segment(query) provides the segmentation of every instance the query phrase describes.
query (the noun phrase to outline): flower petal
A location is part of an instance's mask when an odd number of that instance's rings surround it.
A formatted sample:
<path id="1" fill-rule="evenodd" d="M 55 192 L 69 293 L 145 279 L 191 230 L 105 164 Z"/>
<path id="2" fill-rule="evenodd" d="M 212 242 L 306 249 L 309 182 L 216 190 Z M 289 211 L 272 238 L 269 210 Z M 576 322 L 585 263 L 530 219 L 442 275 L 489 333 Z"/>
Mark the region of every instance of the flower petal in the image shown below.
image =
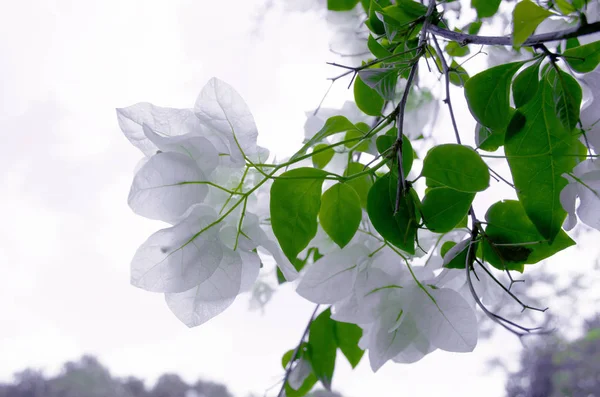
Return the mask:
<path id="1" fill-rule="evenodd" d="M 132 261 L 131 268 L 131 283 L 140 288 L 155 292 L 182 292 L 188 290 L 211 277 L 223 259 L 223 252 L 225 248 L 218 238 L 217 229 L 213 227 L 197 235 L 204 228 L 216 219 L 216 215 L 211 208 L 204 206 L 195 206 L 184 220 L 172 227 L 160 230 L 152 235 L 137 251 Z"/>
<path id="2" fill-rule="evenodd" d="M 169 307 L 176 316 L 185 324 L 189 327 L 199 326 L 219 314 L 232 304 L 240 290 L 242 274 L 242 260 L 239 254 L 231 250 L 225 249 L 222 260 L 218 267 L 211 277 L 206 280 L 196 287 L 180 293 L 169 293 L 165 294 L 165 299 Z"/>
<path id="3" fill-rule="evenodd" d="M 420 360 L 428 354 L 436 350 L 436 347 L 431 344 L 422 334 L 418 334 L 410 345 L 393 358 L 392 360 L 397 363 L 403 363 L 407 364 L 416 362 Z"/>
<path id="4" fill-rule="evenodd" d="M 239 162 L 243 163 L 243 156 L 239 149 L 238 144 L 247 156 L 253 155 L 257 149 L 256 142 L 258 134 L 253 117 L 248 107 L 243 99 L 230 85 L 216 78 L 212 78 L 203 89 L 196 102 L 194 109 L 196 115 L 202 122 L 216 130 L 223 136 L 227 137 L 230 145 L 231 154 L 233 162 Z"/>
<path id="5" fill-rule="evenodd" d="M 200 182 L 206 180 L 201 170 L 197 167 L 196 162 L 189 157 L 179 153 L 167 152 L 155 154 L 140 168 L 134 178 L 128 199 L 128 203 L 134 212 L 147 218 L 172 222 L 178 220 L 191 206 L 202 202 L 208 193 L 208 186 L 204 184 L 190 183 L 186 182 Z"/>
<path id="6" fill-rule="evenodd" d="M 143 130 L 143 125 L 147 125 L 154 131 L 165 136 L 172 136 L 183 135 L 194 131 L 199 132 L 203 127 L 191 109 L 186 109 L 164 108 L 148 103 L 139 103 L 128 107 L 117 109 L 117 116 L 120 127 L 127 139 L 147 156 L 153 155 L 158 149 L 155 143 L 147 137 Z"/>
<path id="7" fill-rule="evenodd" d="M 414 287 L 413 298 L 409 310 L 414 318 L 420 332 L 435 346 L 443 350 L 454 352 L 471 352 L 477 344 L 478 324 L 474 311 L 463 297 L 457 292 L 449 288 L 435 289 L 428 289 L 429 294 L 434 298 L 435 302 L 423 291 L 419 287 Z"/>
<path id="8" fill-rule="evenodd" d="M 351 294 L 358 271 L 357 264 L 360 258 L 368 254 L 366 247 L 359 245 L 350 245 L 338 251 L 330 253 L 321 258 L 311 265 L 303 276 L 296 291 L 300 295 L 309 300 L 315 303 L 328 304 L 332 304 L 345 298 Z"/>
<path id="9" fill-rule="evenodd" d="M 585 174 L 581 177 L 581 181 L 584 184 L 578 183 L 577 185 L 577 189 L 580 200 L 580 204 L 577 210 L 577 214 L 582 222 L 591 227 L 600 230 L 600 213 L 599 209 L 600 203 L 600 171 L 593 171 Z"/>
<path id="10" fill-rule="evenodd" d="M 381 322 L 376 325 L 371 335 L 371 340 L 368 347 L 369 353 L 369 359 L 372 370 L 375 372 L 386 362 L 396 356 L 407 347 L 408 347 L 417 336 L 419 331 L 414 320 L 410 314 L 405 312 L 400 313 L 400 309 L 396 308 L 395 310 L 391 310 L 383 316 Z"/>
<path id="11" fill-rule="evenodd" d="M 574 228 L 577 223 L 577 217 L 575 213 L 576 208 L 576 202 L 578 190 L 577 183 L 569 183 L 562 189 L 559 196 L 561 204 L 563 208 L 568 214 L 563 225 L 563 228 L 568 231 Z"/>
<path id="12" fill-rule="evenodd" d="M 213 144 L 206 138 L 191 134 L 167 137 L 159 135 L 148 125 L 144 123 L 143 130 L 145 135 L 163 152 L 176 152 L 187 156 L 194 160 L 200 169 L 207 175 L 211 173 L 216 168 L 219 163 L 219 154 Z"/>

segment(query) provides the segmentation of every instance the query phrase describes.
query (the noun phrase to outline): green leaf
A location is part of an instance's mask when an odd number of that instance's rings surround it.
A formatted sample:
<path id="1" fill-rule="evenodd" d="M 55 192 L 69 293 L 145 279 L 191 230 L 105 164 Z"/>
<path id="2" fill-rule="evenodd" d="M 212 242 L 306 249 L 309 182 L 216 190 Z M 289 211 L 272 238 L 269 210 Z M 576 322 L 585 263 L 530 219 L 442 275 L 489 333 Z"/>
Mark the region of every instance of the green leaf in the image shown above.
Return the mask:
<path id="1" fill-rule="evenodd" d="M 576 11 L 577 10 L 573 5 L 570 0 L 555 0 L 555 4 L 561 12 L 563 15 L 567 15 Z"/>
<path id="2" fill-rule="evenodd" d="M 465 269 L 466 261 L 469 248 L 469 244 L 473 244 L 473 247 L 470 249 L 477 251 L 478 246 L 478 242 L 471 243 L 470 239 L 461 241 L 457 244 L 453 245 L 446 253 L 443 257 L 443 267 L 451 269 Z"/>
<path id="3" fill-rule="evenodd" d="M 505 132 L 503 129 L 500 133 L 495 133 L 489 128 L 477 123 L 475 133 L 475 141 L 478 148 L 487 151 L 492 152 L 497 150 L 504 142 Z"/>
<path id="4" fill-rule="evenodd" d="M 461 66 L 453 60 L 450 66 L 449 71 L 449 77 L 450 81 L 453 85 L 461 87 L 466 84 L 466 83 L 470 78 L 466 70 Z"/>
<path id="5" fill-rule="evenodd" d="M 513 99 L 516 107 L 521 107 L 534 97 L 539 87 L 539 69 L 541 62 L 541 60 L 528 67 L 518 74 L 514 80 L 512 87 L 513 95 Z"/>
<path id="6" fill-rule="evenodd" d="M 528 103 L 516 111 L 507 129 L 505 141 L 505 150 L 518 196 L 528 216 L 544 238 L 552 241 L 559 232 L 566 215 L 559 201 L 560 192 L 568 182 L 561 174 L 572 171 L 577 162 L 577 156 L 585 153 L 585 147 L 578 141 L 578 137 L 563 127 L 556 114 L 553 96 L 553 88 L 548 79 L 542 79 L 537 93 Z"/>
<path id="7" fill-rule="evenodd" d="M 459 43 L 455 42 L 451 41 L 453 42 L 450 42 L 446 45 L 445 49 L 448 55 L 455 57 L 462 57 L 467 55 L 471 52 L 470 51 L 469 47 L 466 45 L 460 45 Z"/>
<path id="8" fill-rule="evenodd" d="M 444 187 L 429 189 L 422 202 L 421 209 L 423 220 L 428 229 L 437 233 L 445 233 L 454 229 L 467 213 L 475 196 L 475 193 L 467 193 Z"/>
<path id="9" fill-rule="evenodd" d="M 472 149 L 466 146 L 455 144 L 443 144 L 434 147 L 428 152 L 424 160 L 422 175 L 426 177 L 428 186 L 432 186 L 431 182 L 460 191 L 473 193 L 487 189 L 490 177 L 488 167 L 479 155 Z"/>
<path id="10" fill-rule="evenodd" d="M 377 13 L 383 11 L 383 7 L 375 0 L 371 0 L 367 19 L 364 24 L 374 33 L 379 36 L 385 34 L 385 28 L 383 22 L 378 18 Z"/>
<path id="11" fill-rule="evenodd" d="M 371 52 L 376 58 L 384 58 L 392 55 L 392 53 L 382 45 L 371 35 L 370 34 L 367 43 L 368 48 Z"/>
<path id="12" fill-rule="evenodd" d="M 578 47 L 580 46 L 580 43 L 578 39 L 576 38 L 568 38 L 566 42 L 566 50 Z"/>
<path id="13" fill-rule="evenodd" d="M 289 349 L 282 357 L 281 363 L 284 370 L 287 366 L 292 357 L 295 350 L 296 349 Z M 305 342 L 303 342 L 298 350 L 298 352 L 295 358 L 295 360 L 297 360 L 305 356 L 307 349 L 306 351 L 308 344 Z"/>
<path id="14" fill-rule="evenodd" d="M 501 130 L 495 131 L 478 123 L 476 124 L 475 139 L 476 143 L 479 149 L 491 152 L 496 151 L 500 146 L 504 145 L 505 138 L 506 128 L 502 128 Z M 515 109 L 511 107 L 509 111 L 509 117 L 512 117 L 515 111 Z"/>
<path id="15" fill-rule="evenodd" d="M 395 135 L 397 130 L 393 127 L 384 135 L 377 137 L 376 144 L 378 152 L 382 155 L 391 159 L 389 166 L 393 173 L 397 176 L 397 157 L 394 151 L 390 150 L 395 143 L 397 139 Z M 402 145 L 402 164 L 405 177 L 407 177 L 412 167 L 414 159 L 414 152 L 410 140 L 403 134 Z"/>
<path id="16" fill-rule="evenodd" d="M 369 141 L 365 140 L 359 141 L 358 139 L 353 141 L 345 143 L 345 146 L 350 149 L 350 148 L 354 148 L 354 151 L 359 152 L 369 152 Z M 367 133 L 356 129 L 347 131 L 345 135 L 344 140 L 348 140 L 356 138 L 363 138 Z"/>
<path id="17" fill-rule="evenodd" d="M 370 3 L 372 1 L 368 0 L 360 0 L 361 6 L 363 7 L 363 11 L 368 15 L 369 11 Z"/>
<path id="18" fill-rule="evenodd" d="M 600 62 L 600 41 L 596 41 L 591 43 L 579 46 L 580 47 L 571 48 L 563 52 L 563 56 L 565 60 L 576 72 L 583 73 L 587 73 L 592 71 L 597 67 Z"/>
<path id="19" fill-rule="evenodd" d="M 520 202 L 515 200 L 505 200 L 493 204 L 488 210 L 485 217 L 487 222 L 483 244 L 483 259 L 498 269 L 523 271 L 523 265 L 536 263 L 553 255 L 558 252 L 575 244 L 575 242 L 561 229 L 551 244 L 543 237 L 529 218 Z"/>
<path id="20" fill-rule="evenodd" d="M 503 128 L 508 124 L 509 120 L 510 103 L 509 99 L 510 85 L 512 77 L 523 64 L 523 62 L 515 62 L 497 66 L 486 70 L 470 78 L 465 84 L 465 94 L 470 111 L 474 118 L 481 124 L 494 130 L 499 130 Z"/>
<path id="21" fill-rule="evenodd" d="M 376 91 L 384 99 L 390 100 L 394 99 L 399 70 L 396 68 L 370 68 L 359 71 L 358 75 L 365 84 Z"/>
<path id="22" fill-rule="evenodd" d="M 456 245 L 456 242 L 452 241 L 447 241 L 443 243 L 440 249 L 440 254 L 442 258 L 444 258 L 449 250 Z"/>
<path id="23" fill-rule="evenodd" d="M 395 56 L 394 58 L 394 62 L 397 66 L 399 73 L 399 77 L 402 78 L 407 79 L 410 73 L 410 64 L 415 61 L 418 57 L 418 39 L 410 39 L 400 43 L 396 47 L 393 52 Z M 418 77 L 418 70 L 417 75 Z"/>
<path id="24" fill-rule="evenodd" d="M 344 116 L 332 116 L 326 120 L 324 125 L 311 139 L 306 142 L 303 146 L 297 153 L 293 155 L 291 159 L 293 160 L 305 154 L 310 147 L 321 141 L 327 137 L 336 133 L 344 132 L 353 129 L 358 128 Z"/>
<path id="25" fill-rule="evenodd" d="M 406 15 L 414 21 L 419 18 L 424 16 L 427 12 L 427 7 L 421 3 L 413 0 L 396 0 L 395 7 L 402 11 Z"/>
<path id="26" fill-rule="evenodd" d="M 540 23 L 553 14 L 549 11 L 528 0 L 521 0 L 515 7 L 513 11 L 513 46 L 519 46 L 527 40 L 534 32 Z"/>
<path id="27" fill-rule="evenodd" d="M 381 235 L 385 239 L 399 248 L 410 254 L 415 254 L 415 242 L 418 222 L 415 205 L 415 198 L 412 193 L 412 189 L 409 193 L 400 198 L 398 213 L 394 214 L 396 195 L 396 189 L 397 179 L 388 173 L 378 179 L 371 188 L 368 195 L 367 210 L 370 219 L 374 227 Z"/>
<path id="28" fill-rule="evenodd" d="M 477 21 L 469 24 L 464 28 L 463 29 L 464 32 L 466 30 L 468 34 L 473 35 L 477 35 L 479 32 L 482 25 L 482 23 L 481 21 Z"/>
<path id="29" fill-rule="evenodd" d="M 360 198 L 354 189 L 347 184 L 337 183 L 325 191 L 321 199 L 321 208 L 319 214 L 319 219 L 324 230 L 341 249 L 348 244 L 358 229 L 362 216 L 362 212 L 360 204 Z"/>
<path id="30" fill-rule="evenodd" d="M 274 181 L 271 188 L 270 207 L 271 220 L 273 231 L 285 255 L 293 262 L 316 234 L 317 230 L 317 218 L 321 205 L 321 189 L 326 173 L 317 169 L 304 167 L 285 172 Z"/>
<path id="31" fill-rule="evenodd" d="M 327 6 L 328 10 L 333 11 L 349 11 L 353 9 L 358 3 L 358 0 L 327 0 Z"/>
<path id="32" fill-rule="evenodd" d="M 330 317 L 330 309 L 327 309 L 314 319 L 310 325 L 308 341 L 310 352 L 310 361 L 315 375 L 327 390 L 331 390 L 331 384 L 334 371 L 337 349 L 335 329 L 335 323 Z"/>
<path id="33" fill-rule="evenodd" d="M 320 150 L 324 150 L 322 152 L 316 153 L 312 156 L 312 160 L 314 167 L 321 169 L 325 167 L 330 161 L 333 157 L 335 152 L 329 145 L 325 144 L 319 144 L 314 146 L 313 151 L 314 153 Z"/>
<path id="34" fill-rule="evenodd" d="M 362 208 L 366 208 L 367 204 L 367 199 L 369 190 L 373 184 L 373 179 L 372 175 L 368 174 L 363 175 L 358 177 L 347 181 L 346 184 L 353 188 L 359 196 Z M 363 164 L 355 162 L 352 162 L 348 164 L 343 176 L 348 176 L 360 173 L 368 169 Z"/>
<path id="35" fill-rule="evenodd" d="M 419 33 L 418 27 L 421 23 L 417 21 L 426 14 L 427 7 L 411 0 L 399 0 L 397 4 L 386 7 L 382 10 L 376 12 L 377 17 L 383 22 L 385 33 L 387 38 L 391 42 L 397 39 L 401 40 L 413 38 Z"/>
<path id="36" fill-rule="evenodd" d="M 380 116 L 382 113 L 385 100 L 379 95 L 377 91 L 371 88 L 363 82 L 360 76 L 356 76 L 354 83 L 354 97 L 358 108 L 368 115 L 375 116 Z"/>
<path id="37" fill-rule="evenodd" d="M 365 351 L 358 346 L 359 341 L 362 336 L 362 329 L 355 324 L 340 322 L 335 321 L 335 332 L 337 345 L 345 356 L 352 367 L 354 368 L 358 365 Z"/>
<path id="38" fill-rule="evenodd" d="M 501 0 L 471 0 L 471 7 L 475 9 L 477 13 L 478 18 L 485 18 L 494 16 L 498 11 Z"/>
<path id="39" fill-rule="evenodd" d="M 317 381 L 316 377 L 312 371 L 298 390 L 293 389 L 287 384 L 285 385 L 286 395 L 288 397 L 303 397 L 313 388 Z M 310 361 L 309 348 L 308 344 L 304 341 L 300 346 L 296 358 L 296 360 L 303 358 Z M 282 366 L 285 370 L 294 353 L 295 349 L 291 349 L 285 353 L 282 357 Z"/>
<path id="40" fill-rule="evenodd" d="M 301 387 L 297 390 L 292 389 L 286 382 L 285 389 L 285 397 L 302 397 L 307 395 L 312 389 L 317 382 L 317 378 L 314 373 L 311 373 L 305 380 Z"/>
<path id="41" fill-rule="evenodd" d="M 560 70 L 558 72 L 554 69 L 550 69 L 547 74 L 547 78 L 549 82 L 553 87 L 553 97 L 556 113 L 560 121 L 567 131 L 572 131 L 576 126 L 579 121 L 580 113 L 580 108 L 582 100 L 582 90 L 580 85 L 571 75 Z"/>

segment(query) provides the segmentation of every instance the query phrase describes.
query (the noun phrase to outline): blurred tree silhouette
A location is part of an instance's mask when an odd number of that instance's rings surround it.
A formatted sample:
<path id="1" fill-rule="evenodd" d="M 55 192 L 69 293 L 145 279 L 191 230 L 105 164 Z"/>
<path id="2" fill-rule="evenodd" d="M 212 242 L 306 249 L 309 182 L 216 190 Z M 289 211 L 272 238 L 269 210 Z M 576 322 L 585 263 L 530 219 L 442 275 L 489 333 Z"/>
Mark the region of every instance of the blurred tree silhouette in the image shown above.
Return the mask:
<path id="1" fill-rule="evenodd" d="M 0 397 L 233 397 L 224 385 L 199 380 L 191 386 L 174 374 L 163 374 L 152 389 L 147 389 L 143 380 L 134 377 L 120 378 L 113 378 L 107 368 L 101 365 L 95 357 L 89 356 L 83 356 L 79 361 L 67 362 L 63 367 L 61 373 L 54 377 L 45 378 L 42 372 L 30 369 L 15 374 L 13 384 L 0 384 Z"/>
<path id="2" fill-rule="evenodd" d="M 531 346 L 523 350 L 520 360 L 520 370 L 510 375 L 506 387 L 507 397 L 537 397 L 582 396 L 589 397 L 600 396 L 600 318 L 598 314 L 594 319 L 586 321 L 584 335 L 580 338 L 570 342 L 557 335 L 539 339 Z"/>

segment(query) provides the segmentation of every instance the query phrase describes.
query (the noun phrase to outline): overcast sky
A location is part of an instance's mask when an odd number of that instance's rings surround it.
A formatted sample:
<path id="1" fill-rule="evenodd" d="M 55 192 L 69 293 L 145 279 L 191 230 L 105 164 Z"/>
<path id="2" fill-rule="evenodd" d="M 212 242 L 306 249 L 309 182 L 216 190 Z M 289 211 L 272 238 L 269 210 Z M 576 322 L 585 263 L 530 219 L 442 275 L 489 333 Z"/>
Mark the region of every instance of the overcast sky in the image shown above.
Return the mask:
<path id="1" fill-rule="evenodd" d="M 289 154 L 302 138 L 305 111 L 315 107 L 329 84 L 324 80 L 334 72 L 323 63 L 332 58 L 326 41 L 327 23 L 320 12 L 283 11 L 277 2 L 268 10 L 260 0 L 245 1 L 57 0 L 2 1 L 0 17 L 0 130 L 2 137 L 0 198 L 4 227 L 0 232 L 0 378 L 7 381 L 15 371 L 31 365 L 55 372 L 64 361 L 88 353 L 97 355 L 116 375 L 136 375 L 152 381 L 166 371 L 177 372 L 190 381 L 198 377 L 223 382 L 240 397 L 250 392 L 262 393 L 281 378 L 280 356 L 297 343 L 313 306 L 296 295 L 289 286 L 278 291 L 264 313 L 248 311 L 248 297 L 243 294 L 229 310 L 199 328 L 187 329 L 168 309 L 162 296 L 129 286 L 129 262 L 136 248 L 161 225 L 134 215 L 125 203 L 135 166 L 142 155 L 120 134 L 114 109 L 145 100 L 162 106 L 191 107 L 203 84 L 214 75 L 234 86 L 250 105 L 260 130 L 259 142 L 281 155 Z M 348 397 L 406 395 L 418 397 L 436 395 L 503 396 L 504 375 L 485 372 L 485 360 L 497 356 L 501 342 L 503 358 L 519 351 L 517 339 L 503 334 L 492 344 L 482 342 L 474 354 L 465 355 L 436 352 L 415 365 L 386 364 L 377 374 L 372 374 L 366 358 L 355 372 L 340 358 L 333 388 Z M 341 106 L 346 93 L 340 84 L 329 100 L 329 106 Z"/>

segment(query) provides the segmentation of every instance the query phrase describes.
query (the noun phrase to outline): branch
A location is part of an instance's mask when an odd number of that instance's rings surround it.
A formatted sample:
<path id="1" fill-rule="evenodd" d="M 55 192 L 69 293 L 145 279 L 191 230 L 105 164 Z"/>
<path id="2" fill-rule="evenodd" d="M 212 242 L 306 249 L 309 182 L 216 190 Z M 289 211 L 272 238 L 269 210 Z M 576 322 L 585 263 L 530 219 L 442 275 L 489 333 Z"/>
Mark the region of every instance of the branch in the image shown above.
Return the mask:
<path id="1" fill-rule="evenodd" d="M 402 152 L 403 130 L 403 126 L 406 106 L 411 87 L 418 67 L 419 60 L 425 52 L 428 28 L 430 28 L 432 15 L 436 8 L 436 0 L 429 1 L 427 12 L 424 18 L 424 22 L 421 30 L 415 59 L 411 67 L 402 98 L 396 109 L 398 111 L 397 122 L 397 140 L 398 182 L 396 192 L 396 197 L 394 209 L 394 214 L 398 213 L 401 195 L 405 194 L 407 190 L 407 186 L 402 165 Z"/>
<path id="2" fill-rule="evenodd" d="M 435 25 L 432 25 L 428 28 L 431 33 L 459 43 L 462 45 L 473 44 L 492 45 L 513 46 L 513 40 L 511 36 L 480 36 L 451 31 Z M 590 24 L 586 24 L 576 27 L 563 30 L 530 36 L 521 46 L 535 46 L 547 42 L 566 39 L 583 36 L 595 33 L 600 32 L 600 22 L 595 22 Z"/>
<path id="3" fill-rule="evenodd" d="M 278 394 L 278 397 L 285 397 L 285 386 L 288 381 L 293 365 L 293 364 L 297 357 L 300 349 L 309 331 L 311 325 L 319 308 L 317 304 L 313 312 L 303 333 L 301 338 L 292 355 L 286 369 L 283 381 L 282 386 Z"/>
<path id="4" fill-rule="evenodd" d="M 443 73 L 445 77 L 445 85 L 446 97 L 444 101 L 448 107 L 455 136 L 456 140 L 458 144 L 462 144 L 456 121 L 450 96 L 450 80 L 449 73 L 450 71 L 447 63 L 445 59 L 444 54 L 440 47 L 435 35 L 432 35 L 435 47 L 442 64 Z"/>

